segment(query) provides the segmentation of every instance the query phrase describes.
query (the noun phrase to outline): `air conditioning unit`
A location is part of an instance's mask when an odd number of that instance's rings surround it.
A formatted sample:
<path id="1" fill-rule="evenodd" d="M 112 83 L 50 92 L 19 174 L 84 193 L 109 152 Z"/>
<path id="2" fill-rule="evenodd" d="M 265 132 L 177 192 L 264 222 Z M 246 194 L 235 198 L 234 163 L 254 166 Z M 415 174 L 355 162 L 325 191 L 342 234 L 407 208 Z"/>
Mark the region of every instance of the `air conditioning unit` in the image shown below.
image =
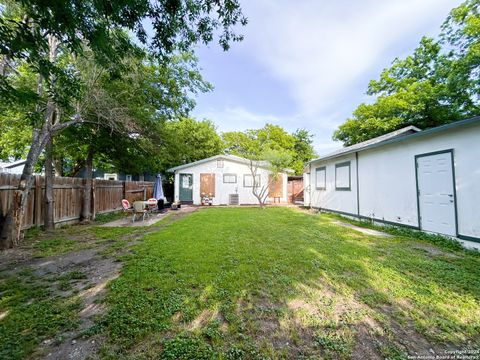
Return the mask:
<path id="1" fill-rule="evenodd" d="M 230 194 L 229 197 L 229 205 L 239 205 L 239 194 Z"/>

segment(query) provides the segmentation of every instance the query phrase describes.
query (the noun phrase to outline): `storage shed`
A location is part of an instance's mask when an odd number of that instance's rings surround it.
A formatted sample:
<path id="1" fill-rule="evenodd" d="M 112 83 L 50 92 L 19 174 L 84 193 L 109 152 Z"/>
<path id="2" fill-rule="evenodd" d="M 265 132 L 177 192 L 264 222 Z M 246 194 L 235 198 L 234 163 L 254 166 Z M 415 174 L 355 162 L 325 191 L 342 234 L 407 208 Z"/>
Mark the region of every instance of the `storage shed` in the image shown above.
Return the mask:
<path id="1" fill-rule="evenodd" d="M 466 240 L 480 242 L 480 116 L 421 131 L 413 125 L 352 146 L 346 147 L 308 163 L 304 177 L 305 189 L 305 205 L 324 210 L 385 223 L 399 225 L 455 237 Z"/>
<path id="2" fill-rule="evenodd" d="M 219 155 L 169 169 L 168 172 L 174 172 L 174 200 L 184 203 L 200 205 L 202 196 L 206 195 L 212 197 L 214 205 L 235 205 L 258 204 L 258 201 L 252 192 L 253 180 L 250 164 L 250 160 L 241 157 L 230 155 Z M 270 186 L 267 192 L 268 202 L 287 202 L 287 172 L 280 173 L 277 179 L 273 179 L 267 163 L 262 161 L 255 163 L 257 182 L 261 186 Z"/>

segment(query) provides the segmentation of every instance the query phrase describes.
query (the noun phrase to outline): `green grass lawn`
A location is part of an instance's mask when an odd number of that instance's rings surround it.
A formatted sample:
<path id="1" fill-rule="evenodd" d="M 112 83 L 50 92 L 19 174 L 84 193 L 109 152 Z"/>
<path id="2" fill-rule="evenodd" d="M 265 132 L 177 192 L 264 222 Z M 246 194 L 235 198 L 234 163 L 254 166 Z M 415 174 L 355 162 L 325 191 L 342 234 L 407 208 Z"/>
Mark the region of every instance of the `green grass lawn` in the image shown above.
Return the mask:
<path id="1" fill-rule="evenodd" d="M 435 350 L 440 351 L 449 346 L 457 347 L 478 345 L 480 334 L 480 256 L 461 250 L 454 250 L 406 235 L 390 237 L 373 237 L 333 224 L 330 216 L 309 214 L 286 208 L 213 208 L 196 212 L 145 238 L 124 260 L 122 275 L 111 283 L 106 302 L 108 310 L 95 329 L 107 337 L 101 356 L 108 358 L 128 357 L 137 358 L 185 359 L 327 358 L 349 358 L 354 355 L 402 358 L 407 352 Z"/>

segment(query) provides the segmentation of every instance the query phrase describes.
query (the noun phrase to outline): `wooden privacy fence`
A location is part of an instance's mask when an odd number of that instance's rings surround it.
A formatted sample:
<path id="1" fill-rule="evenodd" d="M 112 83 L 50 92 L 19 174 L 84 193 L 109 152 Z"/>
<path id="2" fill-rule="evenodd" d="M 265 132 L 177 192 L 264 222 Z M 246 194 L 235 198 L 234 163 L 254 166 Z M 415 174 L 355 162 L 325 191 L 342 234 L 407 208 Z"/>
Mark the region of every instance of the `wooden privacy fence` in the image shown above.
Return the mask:
<path id="1" fill-rule="evenodd" d="M 92 214 L 108 213 L 122 209 L 121 200 L 126 199 L 130 201 L 144 200 L 153 196 L 154 182 L 132 181 L 133 182 L 92 179 L 91 207 Z M 54 220 L 56 224 L 79 222 L 83 206 L 83 199 L 86 179 L 78 178 L 55 177 L 53 186 L 54 192 Z M 23 229 L 43 225 L 45 181 L 43 176 L 35 176 L 34 185 L 28 197 L 23 225 Z M 17 187 L 20 179 L 20 175 L 4 173 L 0 173 L 0 215 L 5 216 L 12 203 L 14 191 Z"/>
<path id="2" fill-rule="evenodd" d="M 288 181 L 288 187 L 287 185 L 288 193 L 288 202 L 291 203 L 303 203 L 304 199 L 304 193 L 303 178 L 299 177 L 291 177 Z"/>

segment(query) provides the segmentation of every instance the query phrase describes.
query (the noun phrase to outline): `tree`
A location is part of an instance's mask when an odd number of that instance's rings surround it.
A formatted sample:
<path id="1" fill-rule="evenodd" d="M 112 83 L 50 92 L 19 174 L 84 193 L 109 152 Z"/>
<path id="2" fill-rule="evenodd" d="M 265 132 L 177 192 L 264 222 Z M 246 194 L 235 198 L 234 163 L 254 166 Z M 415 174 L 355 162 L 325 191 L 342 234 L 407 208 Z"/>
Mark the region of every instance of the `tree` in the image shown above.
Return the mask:
<path id="1" fill-rule="evenodd" d="M 77 113 L 61 122 L 53 123 L 55 109 L 62 106 L 67 108 L 71 107 L 78 95 L 80 80 L 75 68 L 64 66 L 48 54 L 52 49 L 51 39 L 55 39 L 60 44 L 60 52 L 81 58 L 85 46 L 92 50 L 96 61 L 108 68 L 112 64 L 118 64 L 124 55 L 137 49 L 125 30 L 134 33 L 142 44 L 148 45 L 150 51 L 164 60 L 173 51 L 188 51 L 196 42 L 210 43 L 217 28 L 221 28 L 219 43 L 227 50 L 230 42 L 243 39 L 231 29 L 236 23 L 246 24 L 237 0 L 221 1 L 207 0 L 151 2 L 146 0 L 131 1 L 123 0 L 107 3 L 95 1 L 58 1 L 53 3 L 36 0 L 24 0 L 18 3 L 9 1 L 0 13 L 0 94 L 11 103 L 24 101 L 26 97 L 33 99 L 36 104 L 35 119 L 32 123 L 32 141 L 19 185 L 14 194 L 13 205 L 5 219 L 1 219 L 0 248 L 11 247 L 19 243 L 21 236 L 21 228 L 27 197 L 33 182 L 33 169 L 44 149 L 54 135 L 68 126 L 84 121 Z M 38 74 L 38 89 L 47 95 L 47 107 L 42 107 L 40 91 L 24 92 L 11 81 L 18 63 L 24 63 Z M 151 21 L 154 35 L 149 39 L 143 27 L 143 21 Z"/>
<path id="2" fill-rule="evenodd" d="M 292 151 L 283 147 L 293 147 L 294 143 L 293 137 L 284 131 L 281 127 L 268 124 L 264 128 L 256 130 L 248 130 L 245 132 L 232 132 L 224 133 L 223 137 L 226 143 L 227 152 L 244 158 L 249 160 L 249 167 L 252 177 L 252 193 L 255 197 L 262 208 L 264 207 L 268 196 L 268 192 L 271 187 L 278 179 L 279 173 L 285 170 L 292 161 Z M 258 182 L 259 170 L 263 168 L 269 169 L 269 178 L 267 183 Z"/>
<path id="3" fill-rule="evenodd" d="M 295 174 L 299 175 L 303 173 L 303 167 L 305 163 L 311 160 L 316 156 L 312 146 L 312 136 L 306 129 L 299 129 L 292 134 L 290 134 L 281 127 L 276 125 L 266 124 L 263 128 L 252 130 L 247 130 L 244 132 L 227 132 L 222 135 L 226 149 L 226 153 L 240 156 L 244 156 L 246 148 L 250 149 L 249 154 L 253 151 L 258 154 L 262 153 L 266 149 L 279 151 L 286 154 L 290 160 L 286 167 L 294 170 Z"/>
<path id="4" fill-rule="evenodd" d="M 310 134 L 308 130 L 304 129 L 297 129 L 292 135 L 295 140 L 293 148 L 293 156 L 288 166 L 290 168 L 294 171 L 296 175 L 302 175 L 304 171 L 305 164 L 310 161 L 317 156 L 313 148 L 313 135 Z"/>
<path id="5" fill-rule="evenodd" d="M 223 153 L 224 149 L 224 144 L 221 138 L 218 134 L 214 125 L 211 121 L 207 120 L 198 121 L 185 117 L 177 120 L 167 121 L 164 125 L 161 134 L 163 141 L 158 153 L 159 171 L 164 172 L 171 167 L 192 162 Z"/>
<path id="6" fill-rule="evenodd" d="M 274 184 L 279 180 L 280 174 L 282 172 L 287 168 L 287 166 L 291 161 L 291 154 L 284 150 L 280 149 L 273 149 L 267 148 L 256 155 L 256 153 L 245 153 L 243 157 L 247 158 L 249 161 L 249 167 L 252 177 L 252 193 L 256 198 L 261 208 L 264 208 L 267 200 L 269 191 Z M 264 184 L 257 182 L 258 170 L 261 168 L 267 168 L 269 172 L 268 182 Z"/>
<path id="7" fill-rule="evenodd" d="M 429 128 L 476 115 L 480 111 L 479 104 L 480 31 L 477 24 L 480 20 L 478 1 L 469 0 L 453 10 L 444 24 L 438 41 L 424 37 L 412 55 L 408 56 L 404 59 L 395 59 L 391 67 L 383 70 L 378 80 L 373 80 L 369 83 L 367 94 L 376 97 L 374 102 L 370 104 L 361 103 L 353 113 L 353 117 L 349 119 L 336 130 L 333 137 L 348 146 L 409 125 L 414 125 L 421 128 Z"/>
<path id="8" fill-rule="evenodd" d="M 88 197 L 94 163 L 96 167 L 135 174 L 155 171 L 159 171 L 159 159 L 163 158 L 164 143 L 170 138 L 166 134 L 166 128 L 171 118 L 177 118 L 188 114 L 195 104 L 189 94 L 211 90 L 211 85 L 203 80 L 197 68 L 197 59 L 191 54 L 186 53 L 173 56 L 169 63 L 162 63 L 144 54 L 137 54 L 126 59 L 122 77 L 112 78 L 109 73 L 90 60 L 79 66 L 85 83 L 90 84 L 78 106 L 82 118 L 88 122 L 70 127 L 59 137 L 63 143 L 58 147 L 63 153 L 58 157 L 70 159 L 70 164 L 77 164 L 76 168 L 86 168 L 87 188 L 83 218 L 88 221 L 91 215 Z M 113 122 L 117 126 L 107 125 Z"/>

